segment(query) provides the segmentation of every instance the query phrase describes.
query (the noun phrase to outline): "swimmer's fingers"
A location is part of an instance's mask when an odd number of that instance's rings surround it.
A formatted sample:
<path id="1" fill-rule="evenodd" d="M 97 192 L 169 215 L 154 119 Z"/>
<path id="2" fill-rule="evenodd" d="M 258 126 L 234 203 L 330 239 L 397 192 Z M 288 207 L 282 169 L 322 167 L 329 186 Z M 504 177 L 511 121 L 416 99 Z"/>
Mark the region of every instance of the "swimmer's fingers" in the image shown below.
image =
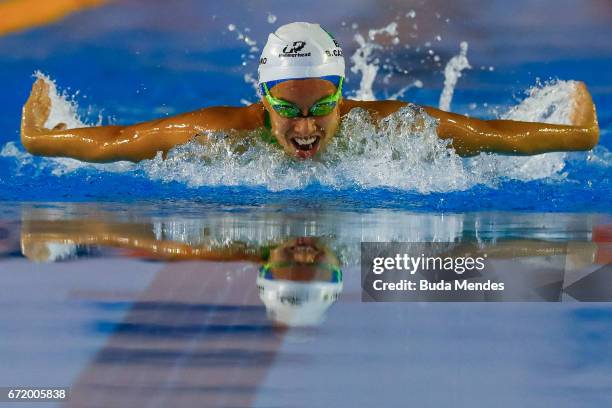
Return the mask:
<path id="1" fill-rule="evenodd" d="M 570 116 L 571 124 L 575 126 L 588 127 L 597 127 L 597 119 L 595 107 L 591 96 L 584 82 L 578 81 L 575 86 L 575 90 L 572 97 L 573 99 L 573 111 Z"/>
<path id="2" fill-rule="evenodd" d="M 583 149 L 592 149 L 599 141 L 599 137 L 600 131 L 598 123 L 596 109 L 591 96 L 586 86 L 583 82 L 576 82 L 575 89 L 573 96 L 573 111 L 570 117 L 572 125 L 588 129 L 583 135 Z"/>
<path id="3" fill-rule="evenodd" d="M 34 83 L 29 97 L 23 109 L 22 124 L 22 132 L 29 133 L 36 130 L 39 131 L 45 129 L 45 124 L 49 116 L 51 109 L 51 100 L 49 96 L 49 85 L 43 79 L 39 78 Z"/>

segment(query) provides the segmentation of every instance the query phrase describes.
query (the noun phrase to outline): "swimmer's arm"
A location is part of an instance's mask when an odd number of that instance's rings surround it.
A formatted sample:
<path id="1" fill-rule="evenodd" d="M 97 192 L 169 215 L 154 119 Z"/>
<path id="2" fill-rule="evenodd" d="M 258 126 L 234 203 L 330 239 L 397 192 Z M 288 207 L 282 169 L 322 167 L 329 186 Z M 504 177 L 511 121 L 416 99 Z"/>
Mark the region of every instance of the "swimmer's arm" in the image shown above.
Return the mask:
<path id="1" fill-rule="evenodd" d="M 551 124 L 505 120 L 482 120 L 442 111 L 436 108 L 424 107 L 425 112 L 440 121 L 436 132 L 441 139 L 451 139 L 453 148 L 462 156 L 468 156 L 475 155 L 481 152 L 489 152 L 516 155 L 532 155 L 557 151 L 575 151 L 590 150 L 597 144 L 599 137 L 599 129 L 596 121 L 590 124 L 580 126 Z"/>
<path id="2" fill-rule="evenodd" d="M 595 108 L 590 95 L 583 83 L 578 83 L 574 97 L 574 110 L 571 119 L 573 125 L 561 125 L 503 120 L 481 120 L 428 107 L 424 107 L 425 112 L 439 121 L 437 131 L 439 138 L 452 140 L 452 145 L 461 156 L 475 155 L 481 152 L 490 152 L 521 155 L 530 155 L 554 151 L 590 150 L 598 143 L 599 131 Z M 374 101 L 370 102 L 345 100 L 342 105 L 341 115 L 356 107 L 361 107 L 371 112 L 379 119 L 384 118 L 408 104 L 400 101 Z"/>
<path id="3" fill-rule="evenodd" d="M 152 158 L 160 151 L 165 153 L 176 145 L 183 144 L 205 131 L 232 129 L 251 129 L 263 125 L 262 107 L 257 103 L 246 107 L 213 107 L 129 126 L 108 126 L 68 129 L 62 124 L 55 125 L 54 129 L 46 129 L 45 125 L 51 109 L 51 102 L 48 96 L 48 85 L 40 78 L 34 85 L 30 96 L 23 109 L 21 132 L 22 143 L 29 152 L 36 155 L 70 157 L 81 160 L 95 162 L 107 162 L 121 160 L 138 161 Z"/>

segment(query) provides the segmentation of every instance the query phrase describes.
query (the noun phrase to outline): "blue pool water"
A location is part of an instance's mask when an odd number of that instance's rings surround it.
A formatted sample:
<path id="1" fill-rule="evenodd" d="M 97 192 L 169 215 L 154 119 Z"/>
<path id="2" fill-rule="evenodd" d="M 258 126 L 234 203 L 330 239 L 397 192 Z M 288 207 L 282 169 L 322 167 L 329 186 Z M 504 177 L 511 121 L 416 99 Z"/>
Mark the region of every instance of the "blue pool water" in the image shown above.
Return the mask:
<path id="1" fill-rule="evenodd" d="M 509 19 L 496 3 L 478 8 L 444 7 L 435 4 L 409 6 L 391 3 L 388 8 L 340 1 L 338 9 L 321 16 L 313 6 L 280 7 L 271 3 L 242 7 L 237 3 L 230 8 L 184 0 L 171 6 L 159 1 L 145 9 L 136 1 L 121 1 L 73 15 L 59 23 L 0 38 L 0 73 L 3 79 L 3 96 L 0 102 L 0 199 L 18 201 L 77 201 L 100 200 L 123 201 L 183 199 L 226 205 L 284 205 L 467 211 L 481 210 L 608 211 L 612 195 L 610 180 L 610 97 L 612 50 L 601 38 L 609 38 L 610 29 L 600 2 L 587 2 L 580 12 L 555 8 L 555 19 L 571 16 L 575 23 L 568 26 L 549 22 L 531 26 L 530 15 L 544 11 L 543 6 L 518 1 L 517 16 Z M 255 151 L 256 158 L 223 166 L 205 164 L 196 158 L 162 163 L 154 161 L 135 166 L 99 167 L 33 157 L 24 152 L 18 141 L 20 110 L 32 84 L 34 71 L 41 70 L 75 101 L 78 115 L 85 122 L 127 124 L 213 105 L 234 105 L 257 99 L 251 85 L 242 77 L 256 73 L 256 55 L 238 34 L 250 35 L 260 48 L 266 35 L 278 24 L 298 18 L 325 23 L 340 38 L 348 57 L 358 48 L 354 36 L 396 21 L 399 33 L 397 46 L 383 36 L 374 41 L 385 46 L 372 54 L 380 60 L 380 71 L 373 87 L 377 98 L 385 98 L 418 79 L 423 86 L 407 89 L 403 99 L 436 107 L 442 87 L 444 64 L 458 52 L 460 40 L 470 43 L 468 57 L 472 66 L 459 80 L 452 105 L 454 111 L 480 117 L 498 117 L 520 103 L 526 91 L 548 80 L 585 80 L 597 105 L 602 134 L 600 145 L 593 153 L 580 152 L 517 163 L 519 159 L 484 157 L 477 163 L 456 159 L 432 165 L 423 164 L 423 157 L 405 157 L 395 169 L 368 168 L 368 156 L 351 166 L 351 155 L 342 156 L 340 165 L 312 168 L 287 161 L 268 161 L 266 151 Z M 360 74 L 349 72 L 348 95 L 357 91 Z M 385 147 L 366 154 L 381 158 L 376 164 L 384 163 Z M 212 159 L 224 163 L 228 158 L 215 152 Z M 364 166 L 367 174 L 378 173 L 376 177 L 359 178 Z M 539 109 L 553 109 L 542 99 Z M 551 167 L 536 176 L 538 167 Z M 527 34 L 531 41 L 516 40 Z"/>
<path id="2" fill-rule="evenodd" d="M 602 251 L 609 242 L 592 243 L 596 228 L 612 225 L 610 214 L 498 213 L 440 214 L 379 209 L 374 211 L 306 210 L 294 213 L 271 208 L 216 208 L 188 201 L 182 204 L 52 203 L 0 205 L 0 359 L 0 383 L 7 386 L 69 387 L 72 397 L 66 404 L 35 404 L 39 406 L 95 407 L 190 406 L 299 407 L 330 405 L 340 407 L 395 406 L 410 402 L 420 406 L 605 407 L 612 402 L 609 379 L 612 374 L 612 310 L 608 303 L 577 303 L 574 280 L 599 287 L 610 297 L 610 265 L 603 268 L 587 256 L 560 257 L 547 250 L 538 255 L 514 260 L 497 259 L 486 277 L 506 280 L 520 275 L 530 283 L 532 301 L 560 300 L 564 303 L 438 303 L 434 302 L 362 303 L 359 263 L 360 241 L 437 241 L 479 246 L 494 254 L 506 244 L 555 248 L 562 246 Z M 221 260 L 204 256 L 181 263 L 155 255 L 163 245 L 201 249 L 243 248 L 252 255 L 265 246 L 278 245 L 304 235 L 321 241 L 342 261 L 343 286 L 337 299 L 323 314 L 321 323 L 308 327 L 275 325 L 270 309 L 261 301 L 256 282 L 259 262 L 250 257 Z M 607 286 L 587 272 L 600 269 Z"/>

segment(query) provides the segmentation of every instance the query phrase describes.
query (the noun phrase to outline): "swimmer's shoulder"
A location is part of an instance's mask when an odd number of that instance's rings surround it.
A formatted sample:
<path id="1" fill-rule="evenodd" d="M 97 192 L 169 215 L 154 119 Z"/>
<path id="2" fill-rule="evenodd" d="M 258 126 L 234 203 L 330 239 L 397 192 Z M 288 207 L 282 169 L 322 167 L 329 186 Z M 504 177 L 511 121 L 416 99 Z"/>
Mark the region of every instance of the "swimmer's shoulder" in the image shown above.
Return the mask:
<path id="1" fill-rule="evenodd" d="M 264 126 L 264 110 L 262 102 L 251 104 L 247 106 L 220 106 L 203 108 L 195 111 L 184 113 L 172 118 L 177 124 L 188 125 L 201 129 L 212 130 L 254 130 Z"/>
<path id="2" fill-rule="evenodd" d="M 344 115 L 351 111 L 352 109 L 357 108 L 365 109 L 371 114 L 380 118 L 390 115 L 409 103 L 406 102 L 393 100 L 371 101 L 360 101 L 347 99 L 343 99 L 340 105 L 340 114 Z"/>

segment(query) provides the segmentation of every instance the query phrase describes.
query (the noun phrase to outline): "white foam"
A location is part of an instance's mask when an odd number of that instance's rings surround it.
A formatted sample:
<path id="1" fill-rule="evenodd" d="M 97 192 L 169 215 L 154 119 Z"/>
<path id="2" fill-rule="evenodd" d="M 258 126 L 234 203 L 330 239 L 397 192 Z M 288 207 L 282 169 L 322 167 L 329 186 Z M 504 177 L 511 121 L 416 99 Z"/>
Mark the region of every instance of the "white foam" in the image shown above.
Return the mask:
<path id="1" fill-rule="evenodd" d="M 270 146 L 256 137 L 242 143 L 240 147 L 232 147 L 220 134 L 211 134 L 212 143 L 201 144 L 194 142 L 173 149 L 165 161 L 159 154 L 155 159 L 141 163 L 141 167 L 151 178 L 168 182 L 177 181 L 193 187 L 229 185 L 263 186 L 272 191 L 302 188 L 317 183 L 335 188 L 365 188 L 388 187 L 425 193 L 440 191 L 465 190 L 478 183 L 493 184 L 497 181 L 498 173 L 474 172 L 472 168 L 465 166 L 463 159 L 447 148 L 448 142 L 438 138 L 435 131 L 436 122 L 414 107 L 409 106 L 384 120 L 378 128 L 373 123 L 369 115 L 363 110 L 355 109 L 347 115 L 342 128 L 318 160 L 301 161 L 290 158 L 275 146 Z M 419 120 L 424 123 L 419 129 L 415 124 Z"/>
<path id="2" fill-rule="evenodd" d="M 612 154 L 609 150 L 602 146 L 596 146 L 589 154 L 587 158 L 588 162 L 594 164 L 604 167 L 612 167 Z"/>
<path id="3" fill-rule="evenodd" d="M 37 170 L 50 170 L 51 174 L 58 177 L 72 173 L 76 171 L 89 169 L 99 171 L 117 173 L 122 173 L 133 170 L 137 166 L 133 163 L 124 161 L 109 163 L 89 163 L 69 158 L 47 157 L 41 157 L 35 162 L 33 156 L 24 150 L 14 142 L 7 142 L 0 151 L 0 157 L 13 158 L 17 165 L 16 176 L 27 166 L 35 166 Z"/>
<path id="4" fill-rule="evenodd" d="M 526 98 L 517 105 L 511 108 L 505 113 L 501 115 L 501 119 L 505 119 L 534 122 L 542 122 L 554 124 L 570 124 L 570 117 L 573 107 L 573 101 L 572 96 L 575 92 L 577 81 L 553 81 L 542 85 L 533 87 L 526 91 Z"/>
<path id="5" fill-rule="evenodd" d="M 31 164 L 32 160 L 33 160 L 33 156 L 22 150 L 17 146 L 15 142 L 7 142 L 0 151 L 0 157 L 11 157 L 15 159 L 18 163 L 22 165 Z"/>

